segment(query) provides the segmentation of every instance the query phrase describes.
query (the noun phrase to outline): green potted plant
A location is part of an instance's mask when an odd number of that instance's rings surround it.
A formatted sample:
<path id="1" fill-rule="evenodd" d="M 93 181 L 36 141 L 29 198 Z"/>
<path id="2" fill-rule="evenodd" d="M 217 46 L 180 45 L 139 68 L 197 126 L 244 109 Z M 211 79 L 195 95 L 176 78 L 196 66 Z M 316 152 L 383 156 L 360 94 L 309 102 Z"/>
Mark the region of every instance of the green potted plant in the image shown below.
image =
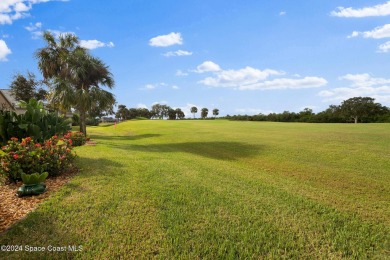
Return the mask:
<path id="1" fill-rule="evenodd" d="M 28 174 L 22 173 L 21 176 L 22 180 L 24 184 L 17 190 L 17 194 L 19 197 L 27 195 L 38 195 L 44 193 L 46 190 L 46 185 L 43 183 L 48 176 L 48 172 L 44 172 L 40 174 L 38 173 Z"/>

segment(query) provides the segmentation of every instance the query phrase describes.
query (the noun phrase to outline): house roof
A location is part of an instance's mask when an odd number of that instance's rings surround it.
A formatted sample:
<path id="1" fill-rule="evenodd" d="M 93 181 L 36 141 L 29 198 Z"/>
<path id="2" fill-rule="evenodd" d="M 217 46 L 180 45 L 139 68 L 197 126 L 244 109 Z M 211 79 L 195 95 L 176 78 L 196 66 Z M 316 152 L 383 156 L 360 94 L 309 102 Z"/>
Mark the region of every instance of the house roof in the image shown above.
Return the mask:
<path id="1" fill-rule="evenodd" d="M 12 97 L 10 97 L 10 93 L 6 90 L 0 89 L 0 96 L 2 96 L 6 103 L 7 103 L 9 104 L 5 106 L 8 106 L 13 109 L 14 108 L 14 104 L 12 99 Z M 5 105 L 4 103 L 3 106 Z"/>
<path id="2" fill-rule="evenodd" d="M 16 104 L 17 101 L 15 99 L 12 94 L 11 90 L 9 89 L 0 89 L 0 90 L 10 103 L 15 104 Z"/>
<path id="3" fill-rule="evenodd" d="M 13 95 L 10 89 L 0 89 L 0 91 L 6 99 L 12 106 L 12 107 L 16 108 L 19 107 L 18 104 L 18 102 Z"/>

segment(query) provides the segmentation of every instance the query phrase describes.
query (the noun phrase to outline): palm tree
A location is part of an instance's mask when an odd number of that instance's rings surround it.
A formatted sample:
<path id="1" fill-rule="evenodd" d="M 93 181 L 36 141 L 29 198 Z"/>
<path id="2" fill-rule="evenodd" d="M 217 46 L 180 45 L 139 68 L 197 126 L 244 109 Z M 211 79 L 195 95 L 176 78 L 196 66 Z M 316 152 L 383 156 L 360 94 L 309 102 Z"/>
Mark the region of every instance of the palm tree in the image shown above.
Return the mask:
<path id="1" fill-rule="evenodd" d="M 208 109 L 206 108 L 202 108 L 201 111 L 201 115 L 202 119 L 205 119 L 207 117 L 208 113 Z"/>
<path id="2" fill-rule="evenodd" d="M 213 113 L 214 117 L 218 116 L 219 114 L 219 109 L 215 108 L 214 110 L 213 108 Z"/>
<path id="3" fill-rule="evenodd" d="M 198 111 L 197 107 L 194 106 L 190 108 L 192 109 L 190 110 L 191 112 L 191 114 L 192 112 L 195 119 L 195 115 Z"/>
<path id="4" fill-rule="evenodd" d="M 37 51 L 35 56 L 39 59 L 38 66 L 42 73 L 45 80 L 50 81 L 51 95 L 51 103 L 66 109 L 74 108 L 80 113 L 80 131 L 86 135 L 86 114 L 94 108 L 98 107 L 102 109 L 107 109 L 115 103 L 115 98 L 113 94 L 101 88 L 101 86 L 105 86 L 111 89 L 114 85 L 114 81 L 112 75 L 105 64 L 101 60 L 90 55 L 87 50 L 79 46 L 78 38 L 74 35 L 70 34 L 61 35 L 57 41 L 51 33 L 45 31 L 44 36 L 47 46 Z"/>

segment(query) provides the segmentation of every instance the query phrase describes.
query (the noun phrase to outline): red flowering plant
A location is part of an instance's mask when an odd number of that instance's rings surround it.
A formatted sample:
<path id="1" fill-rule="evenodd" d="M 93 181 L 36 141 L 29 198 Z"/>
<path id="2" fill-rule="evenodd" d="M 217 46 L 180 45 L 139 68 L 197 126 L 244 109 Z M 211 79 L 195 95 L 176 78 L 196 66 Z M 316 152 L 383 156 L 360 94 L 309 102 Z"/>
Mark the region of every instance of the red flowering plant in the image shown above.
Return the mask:
<path id="1" fill-rule="evenodd" d="M 59 175 L 68 170 L 72 167 L 72 164 L 76 156 L 72 149 L 72 145 L 73 141 L 66 135 L 63 136 L 65 137 L 61 138 L 57 137 L 59 136 L 54 136 L 48 140 L 45 141 L 42 147 L 43 147 L 45 160 L 46 161 L 51 162 L 47 166 L 46 171 L 49 172 L 49 176 L 55 176 Z"/>
<path id="2" fill-rule="evenodd" d="M 81 132 L 68 132 L 68 133 L 64 135 L 64 137 L 69 139 L 72 140 L 72 145 L 75 146 L 80 146 L 84 145 L 88 138 Z"/>
<path id="3" fill-rule="evenodd" d="M 29 137 L 23 138 L 20 142 L 17 138 L 13 137 L 8 143 L 7 145 L 2 147 L 0 151 L 0 162 L 1 166 L 0 170 L 0 174 L 7 178 L 10 181 L 15 181 L 20 179 L 21 173 L 25 173 L 28 174 L 36 172 L 42 172 L 46 165 L 42 163 L 41 157 L 43 152 L 40 147 L 36 147 L 34 141 Z"/>
<path id="4" fill-rule="evenodd" d="M 54 136 L 42 144 L 36 143 L 29 137 L 24 138 L 20 141 L 16 138 L 12 138 L 7 144 L 0 149 L 0 174 L 11 182 L 15 182 L 21 179 L 21 174 L 23 173 L 27 174 L 40 173 L 47 171 L 50 176 L 58 175 L 69 169 L 72 165 L 75 155 L 72 151 L 72 141 L 66 138 L 59 138 Z"/>

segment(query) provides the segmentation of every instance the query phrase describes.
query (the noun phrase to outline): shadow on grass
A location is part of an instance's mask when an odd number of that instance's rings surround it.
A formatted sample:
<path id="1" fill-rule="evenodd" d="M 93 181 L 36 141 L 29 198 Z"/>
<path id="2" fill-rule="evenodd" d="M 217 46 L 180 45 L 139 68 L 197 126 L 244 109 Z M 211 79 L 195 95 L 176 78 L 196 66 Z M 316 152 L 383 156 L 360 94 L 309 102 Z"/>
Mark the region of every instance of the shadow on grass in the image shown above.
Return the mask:
<path id="1" fill-rule="evenodd" d="M 102 135 L 93 136 L 93 139 L 100 140 L 116 140 L 120 141 L 133 140 L 138 140 L 143 139 L 156 137 L 160 137 L 162 135 L 158 134 L 143 134 L 141 135 L 137 135 L 119 136 L 100 136 Z"/>
<path id="2" fill-rule="evenodd" d="M 160 153 L 181 152 L 190 153 L 196 155 L 214 159 L 225 160 L 235 160 L 239 158 L 251 157 L 257 155 L 262 151 L 263 151 L 265 146 L 257 145 L 253 145 L 244 143 L 236 142 L 219 142 L 216 141 L 212 142 L 187 142 L 179 143 L 157 144 L 142 145 L 126 144 L 115 144 L 111 143 L 106 145 L 119 149 L 122 149 L 128 151 L 136 151 L 143 152 Z"/>
<path id="3" fill-rule="evenodd" d="M 114 123 L 101 123 L 103 124 L 98 124 L 100 125 L 95 127 L 108 127 L 113 126 L 116 124 Z"/>
<path id="4" fill-rule="evenodd" d="M 111 176 L 113 174 L 115 174 L 119 172 L 112 169 L 119 169 L 127 166 L 123 164 L 113 160 L 111 160 L 104 158 L 94 158 L 82 157 L 78 157 L 77 160 L 77 164 L 81 171 L 81 173 L 88 175 L 100 175 L 104 173 L 110 172 Z M 105 174 L 102 175 L 105 176 Z"/>

